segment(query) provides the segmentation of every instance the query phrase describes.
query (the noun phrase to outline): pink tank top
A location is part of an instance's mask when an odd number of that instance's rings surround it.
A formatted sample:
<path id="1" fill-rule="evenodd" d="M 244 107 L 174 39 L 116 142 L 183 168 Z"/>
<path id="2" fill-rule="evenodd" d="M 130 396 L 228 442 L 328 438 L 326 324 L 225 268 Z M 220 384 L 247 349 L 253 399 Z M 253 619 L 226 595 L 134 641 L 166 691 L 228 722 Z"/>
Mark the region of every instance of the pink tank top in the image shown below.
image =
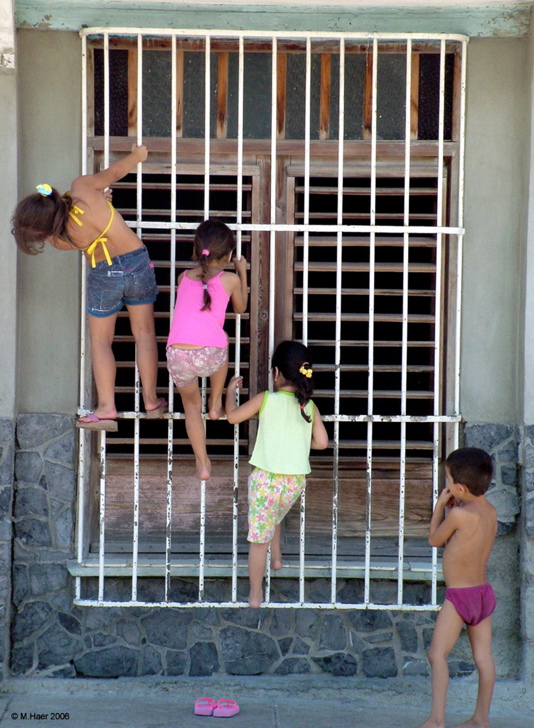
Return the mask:
<path id="1" fill-rule="evenodd" d="M 178 285 L 175 309 L 170 332 L 167 342 L 167 348 L 173 344 L 186 344 L 205 347 L 228 348 L 228 342 L 227 335 L 223 328 L 227 306 L 230 298 L 223 287 L 220 278 L 224 270 L 206 283 L 211 297 L 211 310 L 201 310 L 204 305 L 202 281 L 189 279 L 186 272 Z"/>

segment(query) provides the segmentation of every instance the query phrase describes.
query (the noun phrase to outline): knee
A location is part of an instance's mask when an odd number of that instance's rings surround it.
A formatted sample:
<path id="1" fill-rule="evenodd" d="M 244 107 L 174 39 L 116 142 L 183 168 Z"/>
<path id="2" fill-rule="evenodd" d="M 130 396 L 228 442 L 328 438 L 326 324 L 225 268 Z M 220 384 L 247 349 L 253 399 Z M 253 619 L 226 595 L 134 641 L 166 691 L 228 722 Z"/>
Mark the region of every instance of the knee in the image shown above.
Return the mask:
<path id="1" fill-rule="evenodd" d="M 448 656 L 448 652 L 446 652 L 442 649 L 436 646 L 431 644 L 427 654 L 428 660 L 431 666 L 436 664 L 439 662 L 447 661 Z"/>

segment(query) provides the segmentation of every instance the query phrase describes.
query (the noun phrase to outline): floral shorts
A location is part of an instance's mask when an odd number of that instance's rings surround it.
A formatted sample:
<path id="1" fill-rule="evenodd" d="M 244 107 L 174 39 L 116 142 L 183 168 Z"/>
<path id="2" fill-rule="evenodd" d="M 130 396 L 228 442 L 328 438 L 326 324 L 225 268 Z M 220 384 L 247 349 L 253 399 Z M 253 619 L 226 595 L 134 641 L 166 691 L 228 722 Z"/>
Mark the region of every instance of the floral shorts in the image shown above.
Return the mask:
<path id="1" fill-rule="evenodd" d="M 198 349 L 184 349 L 176 348 L 171 346 L 166 350 L 167 358 L 167 367 L 170 374 L 176 387 L 185 387 L 195 382 L 198 377 L 208 377 L 215 373 L 224 366 L 227 360 L 228 352 L 227 348 L 205 347 Z"/>
<path id="2" fill-rule="evenodd" d="M 249 511 L 248 520 L 249 526 L 248 541 L 254 543 L 270 543 L 273 537 L 276 525 L 280 524 L 283 519 L 297 500 L 305 486 L 305 475 L 295 475 L 277 474 L 254 468 L 248 479 L 248 495 Z"/>

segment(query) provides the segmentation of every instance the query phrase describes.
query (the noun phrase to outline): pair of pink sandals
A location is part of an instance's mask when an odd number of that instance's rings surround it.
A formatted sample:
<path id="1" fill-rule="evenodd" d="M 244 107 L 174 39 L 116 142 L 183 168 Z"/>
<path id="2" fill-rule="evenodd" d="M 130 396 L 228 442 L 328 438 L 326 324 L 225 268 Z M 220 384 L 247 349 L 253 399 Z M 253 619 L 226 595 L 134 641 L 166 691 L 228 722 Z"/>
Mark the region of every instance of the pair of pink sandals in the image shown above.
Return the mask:
<path id="1" fill-rule="evenodd" d="M 198 698 L 195 703 L 194 712 L 196 715 L 220 717 L 230 717 L 236 715 L 240 710 L 238 703 L 234 700 L 224 698 L 217 701 L 211 698 Z"/>

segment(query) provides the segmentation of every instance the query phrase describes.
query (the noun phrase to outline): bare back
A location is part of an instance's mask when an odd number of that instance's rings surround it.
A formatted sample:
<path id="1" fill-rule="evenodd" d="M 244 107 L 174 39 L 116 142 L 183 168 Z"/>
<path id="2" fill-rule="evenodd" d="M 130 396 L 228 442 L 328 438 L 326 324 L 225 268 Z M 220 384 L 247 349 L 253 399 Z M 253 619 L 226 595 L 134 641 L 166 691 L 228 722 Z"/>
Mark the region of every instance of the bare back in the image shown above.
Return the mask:
<path id="1" fill-rule="evenodd" d="M 455 523 L 456 527 L 446 544 L 443 557 L 443 569 L 445 581 L 448 587 L 457 588 L 475 586 L 483 584 L 487 581 L 486 574 L 487 563 L 492 549 L 497 530 L 497 516 L 495 508 L 488 502 L 485 496 L 481 496 L 461 506 L 454 506 L 445 520 L 451 519 L 451 523 Z"/>

